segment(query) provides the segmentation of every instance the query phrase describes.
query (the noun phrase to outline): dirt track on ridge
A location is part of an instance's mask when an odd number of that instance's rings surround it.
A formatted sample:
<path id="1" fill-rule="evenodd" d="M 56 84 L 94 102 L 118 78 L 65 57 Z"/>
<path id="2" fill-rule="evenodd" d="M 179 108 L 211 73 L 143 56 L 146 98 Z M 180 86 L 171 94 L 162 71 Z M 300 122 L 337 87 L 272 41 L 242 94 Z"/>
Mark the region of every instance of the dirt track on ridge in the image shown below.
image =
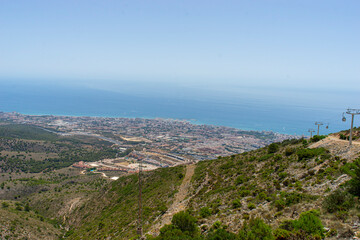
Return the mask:
<path id="1" fill-rule="evenodd" d="M 175 214 L 186 209 L 187 199 L 185 199 L 188 195 L 189 190 L 190 186 L 190 182 L 195 170 L 196 166 L 197 165 L 191 164 L 193 165 L 187 165 L 186 168 L 186 173 L 184 178 L 178 190 L 174 197 L 174 201 L 165 214 L 162 215 L 156 224 L 154 224 L 148 233 L 152 235 L 158 235 L 159 233 L 159 229 L 163 226 L 167 224 L 170 224 L 173 216 Z"/>

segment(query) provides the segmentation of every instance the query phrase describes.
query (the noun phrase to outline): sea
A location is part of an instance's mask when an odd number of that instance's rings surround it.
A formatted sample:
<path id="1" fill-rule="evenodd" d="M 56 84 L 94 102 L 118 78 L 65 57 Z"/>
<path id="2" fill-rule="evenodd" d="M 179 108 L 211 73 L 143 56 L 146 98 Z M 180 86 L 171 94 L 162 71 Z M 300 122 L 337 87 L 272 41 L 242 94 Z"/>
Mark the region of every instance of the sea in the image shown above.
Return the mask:
<path id="1" fill-rule="evenodd" d="M 320 127 L 320 134 L 327 134 L 350 128 L 350 116 L 345 114 L 347 121 L 342 121 L 343 113 L 348 108 L 360 108 L 359 96 L 358 92 L 334 91 L 319 91 L 303 89 L 291 89 L 251 87 L 240 87 L 228 89 L 222 87 L 211 89 L 204 87 L 182 87 L 160 84 L 143 84 L 139 85 L 123 83 L 123 87 L 102 89 L 94 86 L 82 86 L 74 84 L 64 84 L 24 81 L 0 81 L 0 112 L 16 112 L 24 114 L 37 115 L 97 116 L 102 117 L 150 118 L 159 118 L 187 120 L 195 124 L 206 124 L 232 127 L 244 130 L 269 131 L 287 134 L 309 136 L 309 129 L 317 130 L 316 121 L 325 124 Z M 355 121 L 355 126 L 359 126 L 360 116 L 356 116 Z"/>

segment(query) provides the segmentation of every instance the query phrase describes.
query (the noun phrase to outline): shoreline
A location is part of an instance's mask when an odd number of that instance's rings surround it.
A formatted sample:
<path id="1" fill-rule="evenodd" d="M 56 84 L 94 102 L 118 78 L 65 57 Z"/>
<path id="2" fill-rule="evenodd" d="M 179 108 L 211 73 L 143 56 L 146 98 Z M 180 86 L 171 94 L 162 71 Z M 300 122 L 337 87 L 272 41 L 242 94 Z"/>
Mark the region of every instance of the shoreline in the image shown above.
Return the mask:
<path id="1" fill-rule="evenodd" d="M 124 116 L 101 116 L 79 115 L 65 114 L 31 113 L 27 113 L 14 111 L 8 112 L 0 111 L 0 113 L 11 114 L 18 114 L 27 116 L 38 117 L 48 116 L 61 117 L 72 117 L 79 118 L 84 117 L 95 118 L 99 118 L 128 119 L 136 119 L 153 120 L 157 120 L 157 119 L 165 121 L 171 121 L 186 122 L 193 125 L 197 125 L 201 126 L 202 125 L 214 127 L 225 128 L 235 129 L 241 131 L 250 132 L 265 133 L 269 133 L 285 135 L 295 137 L 302 136 L 300 135 L 295 134 L 291 134 L 284 132 L 279 132 L 271 130 L 256 130 L 248 128 L 240 128 L 229 126 L 215 124 L 202 122 L 198 120 L 194 119 L 178 119 L 172 118 L 152 117 L 148 117 L 144 116 L 140 117 Z"/>

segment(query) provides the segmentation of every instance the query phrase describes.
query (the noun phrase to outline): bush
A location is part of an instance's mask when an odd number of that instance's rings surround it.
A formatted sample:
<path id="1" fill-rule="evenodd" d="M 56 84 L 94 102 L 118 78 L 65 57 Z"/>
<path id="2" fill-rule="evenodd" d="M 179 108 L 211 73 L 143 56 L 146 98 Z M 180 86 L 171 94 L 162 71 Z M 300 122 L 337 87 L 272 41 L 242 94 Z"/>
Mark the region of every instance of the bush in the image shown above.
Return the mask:
<path id="1" fill-rule="evenodd" d="M 211 209 L 207 207 L 204 207 L 200 209 L 200 216 L 203 218 L 205 218 L 211 215 L 212 213 Z"/>
<path id="2" fill-rule="evenodd" d="M 293 235 L 292 234 L 290 231 L 283 229 L 279 228 L 274 231 L 274 235 L 276 239 L 277 240 L 284 240 L 291 239 L 289 238 Z"/>
<path id="3" fill-rule="evenodd" d="M 290 233 L 292 237 L 284 238 L 276 238 L 279 239 L 320 239 L 324 237 L 324 228 L 319 217 L 319 212 L 314 210 L 301 213 L 298 220 L 286 220 L 281 223 L 279 229 L 287 230 L 285 231 L 278 230 L 275 232 L 279 237 L 282 234 L 286 235 Z"/>
<path id="4" fill-rule="evenodd" d="M 234 201 L 233 199 L 232 206 L 235 210 L 236 209 L 241 207 L 242 205 L 240 200 L 239 199 L 235 199 Z"/>
<path id="5" fill-rule="evenodd" d="M 271 143 L 268 147 L 268 152 L 269 154 L 274 153 L 276 153 L 279 149 L 279 145 L 276 143 Z"/>
<path id="6" fill-rule="evenodd" d="M 228 232 L 224 229 L 220 228 L 222 229 L 217 229 L 216 231 L 209 233 L 206 239 L 211 240 L 231 240 L 236 239 L 236 235 L 233 233 Z"/>
<path id="7" fill-rule="evenodd" d="M 312 142 L 317 142 L 327 137 L 323 135 L 318 136 L 320 135 L 316 135 L 314 136 L 309 140 Z"/>
<path id="8" fill-rule="evenodd" d="M 283 210 L 285 208 L 286 204 L 284 200 L 282 199 L 278 199 L 280 200 L 276 200 L 274 203 L 274 204 L 278 211 Z"/>
<path id="9" fill-rule="evenodd" d="M 245 182 L 245 177 L 241 175 L 242 176 L 238 176 L 235 181 L 235 184 L 238 185 L 239 185 Z"/>
<path id="10" fill-rule="evenodd" d="M 183 232 L 187 232 L 191 235 L 194 235 L 197 231 L 196 219 L 192 216 L 186 212 L 182 211 L 174 215 L 171 223 L 177 228 L 181 230 Z"/>
<path id="11" fill-rule="evenodd" d="M 324 227 L 321 222 L 318 211 L 313 210 L 301 213 L 299 220 L 295 221 L 294 222 L 294 228 L 297 230 L 302 230 L 308 234 L 309 235 L 317 235 L 323 237 L 324 237 Z"/>
<path id="12" fill-rule="evenodd" d="M 285 149 L 285 155 L 288 156 L 293 155 L 291 154 L 295 153 L 295 148 L 291 148 L 289 147 Z"/>
<path id="13" fill-rule="evenodd" d="M 354 200 L 353 196 L 349 193 L 343 190 L 338 189 L 326 197 L 323 202 L 323 206 L 326 211 L 330 213 L 333 213 L 339 211 L 346 211 L 353 207 L 354 205 Z"/>
<path id="14" fill-rule="evenodd" d="M 252 210 L 256 208 L 256 205 L 254 203 L 250 203 L 246 206 L 251 210 Z"/>
<path id="15" fill-rule="evenodd" d="M 254 219 L 250 219 L 249 223 L 245 222 L 239 232 L 239 239 L 254 240 L 262 239 L 263 240 L 271 240 L 275 239 L 272 233 L 271 227 L 264 223 L 263 220 L 259 219 L 260 218 L 256 218 Z"/>
<path id="16" fill-rule="evenodd" d="M 2 208 L 8 208 L 9 206 L 10 205 L 6 202 L 2 202 Z"/>
<path id="17" fill-rule="evenodd" d="M 160 235 L 157 237 L 152 239 L 157 240 L 190 240 L 194 239 L 190 236 L 184 233 L 179 229 L 174 226 L 175 225 L 169 224 L 171 225 L 166 225 L 160 229 Z"/>
<path id="18" fill-rule="evenodd" d="M 27 203 L 24 208 L 24 212 L 25 211 L 29 212 L 30 211 L 30 207 L 28 203 Z"/>
<path id="19" fill-rule="evenodd" d="M 182 211 L 174 215 L 170 225 L 166 225 L 160 229 L 160 235 L 153 239 L 160 240 L 191 240 L 196 239 L 195 236 L 198 235 L 198 228 L 196 224 L 196 219 L 192 216 L 186 212 Z"/>
<path id="20" fill-rule="evenodd" d="M 309 159 L 313 157 L 318 156 L 326 152 L 327 151 L 323 148 L 317 148 L 315 149 L 299 149 L 297 152 L 298 159 L 299 161 Z"/>
<path id="21" fill-rule="evenodd" d="M 360 158 L 357 158 L 351 165 L 351 170 L 348 170 L 345 172 L 353 178 L 348 182 L 350 189 L 349 187 L 349 192 L 356 196 L 360 196 Z"/>

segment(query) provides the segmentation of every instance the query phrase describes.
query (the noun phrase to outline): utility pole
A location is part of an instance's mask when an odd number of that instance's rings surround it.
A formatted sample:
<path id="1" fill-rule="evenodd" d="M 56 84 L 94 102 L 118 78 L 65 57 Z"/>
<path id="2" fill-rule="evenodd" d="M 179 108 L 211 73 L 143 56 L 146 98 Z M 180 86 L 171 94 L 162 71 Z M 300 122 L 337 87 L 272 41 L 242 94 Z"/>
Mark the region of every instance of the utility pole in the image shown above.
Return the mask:
<path id="1" fill-rule="evenodd" d="M 320 126 L 324 124 L 325 123 L 319 122 L 315 122 L 315 125 L 319 126 L 318 127 L 317 134 L 319 137 L 319 132 Z"/>
<path id="2" fill-rule="evenodd" d="M 312 129 L 309 129 L 308 131 L 310 134 L 310 140 L 312 137 L 312 133 L 316 131 Z"/>
<path id="3" fill-rule="evenodd" d="M 353 127 L 354 117 L 355 115 L 359 115 L 360 113 L 360 109 L 349 109 L 351 108 L 347 109 L 346 113 L 352 116 L 351 125 L 350 132 L 349 141 L 349 145 L 352 145 L 352 135 Z"/>
<path id="4" fill-rule="evenodd" d="M 145 238 L 143 237 L 142 220 L 142 177 L 142 160 L 140 156 L 139 161 L 139 169 L 138 176 L 139 182 L 138 180 L 139 185 L 138 186 L 139 190 L 138 205 L 138 210 L 139 208 L 138 215 L 138 227 L 137 232 L 140 237 L 139 239 L 141 240 Z"/>

